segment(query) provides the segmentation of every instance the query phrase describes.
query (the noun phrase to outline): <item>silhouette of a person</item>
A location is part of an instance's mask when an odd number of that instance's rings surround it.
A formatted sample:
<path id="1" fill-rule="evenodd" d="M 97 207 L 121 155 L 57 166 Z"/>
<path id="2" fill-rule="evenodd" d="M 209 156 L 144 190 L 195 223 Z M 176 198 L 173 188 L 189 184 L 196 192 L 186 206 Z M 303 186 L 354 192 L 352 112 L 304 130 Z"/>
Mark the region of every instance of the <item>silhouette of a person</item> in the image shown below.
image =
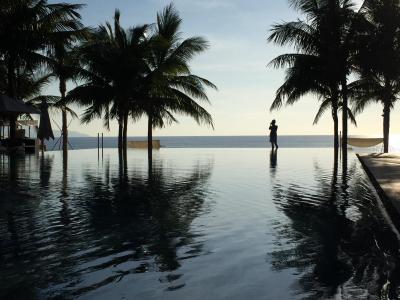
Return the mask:
<path id="1" fill-rule="evenodd" d="M 277 134 L 278 126 L 276 124 L 276 120 L 272 120 L 269 127 L 270 133 L 270 142 L 273 150 L 276 146 L 276 149 L 278 149 L 277 138 Z"/>

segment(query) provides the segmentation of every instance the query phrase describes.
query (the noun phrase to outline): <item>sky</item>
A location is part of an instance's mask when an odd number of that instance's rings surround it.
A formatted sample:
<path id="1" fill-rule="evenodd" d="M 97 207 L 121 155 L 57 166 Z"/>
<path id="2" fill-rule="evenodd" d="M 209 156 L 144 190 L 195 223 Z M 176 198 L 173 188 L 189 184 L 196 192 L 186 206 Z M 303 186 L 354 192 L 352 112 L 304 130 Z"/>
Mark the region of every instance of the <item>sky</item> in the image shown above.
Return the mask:
<path id="1" fill-rule="evenodd" d="M 333 129 L 331 116 L 328 111 L 316 126 L 312 124 L 319 105 L 317 99 L 306 96 L 292 106 L 287 106 L 277 111 L 270 112 L 269 108 L 274 98 L 275 92 L 284 81 L 284 70 L 268 67 L 268 63 L 278 55 L 294 51 L 292 49 L 278 47 L 266 41 L 272 24 L 294 20 L 303 17 L 290 7 L 288 0 L 175 0 L 173 2 L 183 20 L 182 29 L 183 36 L 202 36 L 210 42 L 210 48 L 194 59 L 191 65 L 194 74 L 207 78 L 218 87 L 218 91 L 208 90 L 211 106 L 204 102 L 204 107 L 212 114 L 216 129 L 198 125 L 191 119 L 177 115 L 180 123 L 154 130 L 154 136 L 263 135 L 268 134 L 268 127 L 271 120 L 276 118 L 280 135 L 308 135 L 331 134 Z M 70 3 L 83 3 L 87 5 L 81 11 L 84 25 L 94 27 L 106 21 L 111 21 L 116 8 L 120 9 L 122 25 L 127 28 L 134 25 L 154 23 L 158 12 L 172 1 L 161 0 L 65 0 Z M 350 126 L 349 135 L 380 135 L 382 126 L 382 108 L 379 104 L 368 107 L 358 118 L 358 127 Z M 104 132 L 105 136 L 117 136 L 117 122 L 112 122 L 110 132 L 103 128 L 101 120 L 94 121 L 88 125 L 82 125 L 79 120 L 73 120 L 69 129 L 93 136 L 100 132 Z M 147 123 L 145 117 L 137 123 L 129 123 L 128 136 L 145 136 L 147 132 Z M 396 119 L 400 109 L 395 109 L 392 116 L 391 133 L 400 133 L 400 122 Z M 47 87 L 44 93 L 58 95 L 57 81 Z M 60 124 L 60 114 L 52 114 L 54 121 Z M 78 113 L 82 113 L 82 109 L 74 107 Z M 68 87 L 73 89 L 73 83 L 69 83 Z"/>

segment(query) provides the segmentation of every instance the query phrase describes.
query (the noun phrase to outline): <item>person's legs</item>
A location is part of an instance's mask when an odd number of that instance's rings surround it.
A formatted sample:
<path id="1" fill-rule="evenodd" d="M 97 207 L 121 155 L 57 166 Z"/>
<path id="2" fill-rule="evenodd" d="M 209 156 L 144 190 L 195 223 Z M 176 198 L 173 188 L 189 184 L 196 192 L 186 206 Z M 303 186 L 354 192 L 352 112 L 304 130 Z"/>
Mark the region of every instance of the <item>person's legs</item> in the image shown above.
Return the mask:
<path id="1" fill-rule="evenodd" d="M 274 143 L 275 142 L 271 141 L 271 147 L 273 151 L 274 149 Z"/>
<path id="2" fill-rule="evenodd" d="M 274 143 L 277 150 L 279 148 L 277 142 L 278 141 L 274 141 Z"/>

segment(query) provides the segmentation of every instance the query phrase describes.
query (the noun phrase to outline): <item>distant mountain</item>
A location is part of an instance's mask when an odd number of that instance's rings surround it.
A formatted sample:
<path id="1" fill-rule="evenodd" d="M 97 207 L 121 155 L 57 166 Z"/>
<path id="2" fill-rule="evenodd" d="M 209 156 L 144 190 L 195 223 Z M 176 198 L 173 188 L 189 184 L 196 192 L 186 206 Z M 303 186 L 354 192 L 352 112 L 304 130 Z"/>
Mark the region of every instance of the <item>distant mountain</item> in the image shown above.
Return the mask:
<path id="1" fill-rule="evenodd" d="M 75 131 L 71 131 L 69 129 L 68 133 L 68 136 L 71 137 L 90 137 L 90 135 L 89 135 Z M 53 130 L 54 135 L 55 137 L 59 137 L 61 136 L 61 132 L 58 130 Z"/>

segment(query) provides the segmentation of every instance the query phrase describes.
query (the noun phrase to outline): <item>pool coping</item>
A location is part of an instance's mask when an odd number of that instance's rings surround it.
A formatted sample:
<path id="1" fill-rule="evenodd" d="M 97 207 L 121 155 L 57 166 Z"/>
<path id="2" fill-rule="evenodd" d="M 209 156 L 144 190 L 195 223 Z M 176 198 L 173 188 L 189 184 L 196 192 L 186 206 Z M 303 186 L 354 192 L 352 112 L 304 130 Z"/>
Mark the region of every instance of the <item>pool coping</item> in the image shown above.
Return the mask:
<path id="1" fill-rule="evenodd" d="M 376 178 L 374 174 L 363 159 L 362 154 L 356 153 L 356 155 L 362 166 L 370 181 L 374 189 L 375 195 L 377 199 L 382 205 L 389 219 L 390 223 L 394 226 L 395 232 L 400 240 L 400 212 L 395 206 L 392 201 Z"/>

